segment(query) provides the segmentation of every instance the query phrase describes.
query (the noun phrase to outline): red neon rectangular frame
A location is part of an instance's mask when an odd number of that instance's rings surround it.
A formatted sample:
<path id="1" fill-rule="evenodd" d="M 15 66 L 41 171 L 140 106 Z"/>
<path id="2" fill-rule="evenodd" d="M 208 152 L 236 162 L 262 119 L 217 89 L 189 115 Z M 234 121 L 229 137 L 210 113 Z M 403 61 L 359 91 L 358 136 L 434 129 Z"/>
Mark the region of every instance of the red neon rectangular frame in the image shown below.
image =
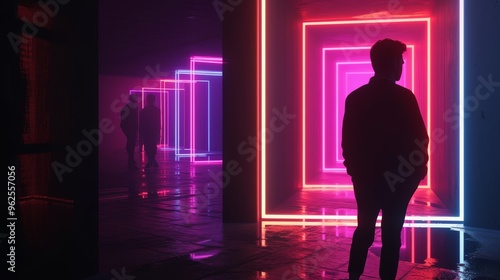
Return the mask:
<path id="1" fill-rule="evenodd" d="M 370 61 L 336 61 L 334 96 L 335 95 L 335 122 L 333 127 L 335 128 L 335 164 L 342 167 L 328 167 L 326 161 L 327 148 L 326 145 L 326 136 L 327 132 L 326 127 L 331 128 L 331 126 L 327 126 L 326 109 L 327 104 L 326 99 L 327 93 L 326 80 L 332 75 L 327 75 L 327 62 L 326 53 L 334 51 L 343 51 L 355 49 L 366 51 L 365 57 L 369 60 L 369 47 L 324 47 L 322 57 L 322 146 L 322 171 L 325 172 L 345 173 L 345 168 L 342 164 L 340 142 L 340 130 L 343 112 L 342 102 L 346 95 L 356 88 L 352 88 L 340 98 L 339 84 L 346 86 L 348 83 L 341 83 L 339 68 L 344 65 L 349 66 L 356 65 L 354 72 L 345 74 L 370 74 L 362 82 L 363 85 L 373 74 Z M 403 74 L 401 79 L 398 83 L 414 91 L 415 85 L 415 78 L 414 62 L 415 56 L 414 45 L 407 45 L 409 52 L 404 65 Z M 351 185 L 335 184 L 304 184 L 303 188 L 326 187 L 351 187 Z M 430 102 L 425 98 L 426 112 L 430 111 Z M 422 188 L 428 188 L 428 183 L 429 177 L 427 177 L 426 183 L 419 186 Z M 307 148 L 314 148 L 314 145 L 303 145 L 307 153 Z M 426 119 L 426 124 L 430 122 L 430 119 Z M 358 72 L 362 70 L 367 72 Z M 330 88 L 330 95 L 332 90 Z"/>
<path id="2" fill-rule="evenodd" d="M 267 13 L 266 4 L 267 0 L 259 0 L 257 3 L 257 53 L 258 57 L 257 66 L 257 82 L 259 93 L 257 96 L 258 107 L 257 112 L 259 128 L 257 131 L 257 135 L 261 142 L 265 144 L 266 120 L 266 69 L 266 43 Z M 357 216 L 351 215 L 301 215 L 279 214 L 267 214 L 266 205 L 266 179 L 267 175 L 266 168 L 266 156 L 267 152 L 266 145 L 262 145 L 260 152 L 257 156 L 258 164 L 257 166 L 258 170 L 258 194 L 260 198 L 257 207 L 261 220 L 319 220 L 323 222 L 330 220 L 355 220 Z M 464 215 L 464 158 L 463 154 L 464 148 L 464 121 L 462 116 L 459 122 L 459 193 L 459 216 L 440 216 L 436 217 L 422 216 L 413 216 L 407 217 L 407 220 L 416 221 L 463 221 Z M 408 19 L 372 20 L 354 20 L 311 22 L 304 22 L 302 26 L 303 36 L 305 35 L 305 29 L 307 25 L 348 24 L 360 23 L 391 22 L 408 22 L 422 20 L 427 21 L 427 62 L 428 100 L 430 101 L 430 40 L 430 18 L 422 18 L 420 19 L 410 18 Z M 458 24 L 459 38 L 459 103 L 461 110 L 463 114 L 464 94 L 464 87 L 463 83 L 464 65 L 463 59 L 464 55 L 464 5 L 463 0 L 457 0 L 459 11 L 459 20 Z M 305 70 L 303 66 L 302 73 L 302 98 L 304 98 L 305 86 Z M 305 40 L 302 40 L 302 65 L 305 65 Z M 305 139 L 305 134 L 303 130 L 302 137 L 302 145 L 304 145 Z M 302 105 L 302 112 L 306 111 L 304 102 Z M 430 111 L 427 111 L 427 118 L 430 120 Z M 304 149 L 302 149 L 302 158 L 305 158 Z M 302 123 L 306 122 L 302 114 Z M 432 126 L 429 121 L 428 128 Z M 304 181 L 304 173 L 302 177 Z"/>

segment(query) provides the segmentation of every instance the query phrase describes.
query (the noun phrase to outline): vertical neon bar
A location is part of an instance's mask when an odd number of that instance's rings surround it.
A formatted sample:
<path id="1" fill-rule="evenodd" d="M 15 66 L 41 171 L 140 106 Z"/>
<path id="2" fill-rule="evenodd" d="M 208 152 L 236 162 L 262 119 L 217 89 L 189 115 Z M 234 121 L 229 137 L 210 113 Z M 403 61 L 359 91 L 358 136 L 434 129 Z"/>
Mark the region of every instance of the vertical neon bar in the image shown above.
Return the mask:
<path id="1" fill-rule="evenodd" d="M 459 211 L 459 215 L 460 219 L 464 220 L 464 80 L 463 82 L 464 76 L 464 0 L 459 0 L 459 106 L 460 110 L 459 125 Z"/>
<path id="2" fill-rule="evenodd" d="M 427 24 L 427 106 L 427 130 L 430 138 L 432 125 L 431 124 L 431 67 L 431 25 L 430 18 L 426 18 Z M 427 176 L 428 180 L 427 184 L 430 189 L 431 186 L 432 170 L 431 165 L 432 167 L 432 157 L 433 156 L 429 156 L 428 165 L 428 171 Z M 428 154 L 430 155 L 432 141 L 429 141 L 428 148 Z"/>
<path id="3" fill-rule="evenodd" d="M 411 75 L 412 81 L 412 92 L 415 92 L 415 68 L 414 70 L 415 62 L 415 50 L 412 46 L 412 51 L 411 55 L 412 59 L 411 71 L 412 77 Z M 429 110 L 429 105 L 428 108 Z"/>
<path id="4" fill-rule="evenodd" d="M 207 102 L 208 106 L 207 111 L 207 124 L 208 130 L 207 149 L 209 153 L 211 150 L 211 140 L 210 142 L 211 136 L 211 127 L 210 123 L 211 117 L 210 119 L 211 113 L 211 105 L 210 98 L 211 100 L 210 91 L 210 86 L 208 86 L 208 94 Z M 210 156 L 206 159 L 210 160 Z"/>
<path id="5" fill-rule="evenodd" d="M 336 108 L 335 112 L 336 120 L 336 125 L 338 126 L 339 122 L 339 108 L 338 104 L 339 100 L 339 63 L 336 63 L 335 74 L 335 88 L 336 86 L 335 95 L 335 102 Z M 338 146 L 339 140 L 339 138 L 338 127 L 336 127 L 335 138 L 336 136 L 336 146 Z M 323 147 L 323 154 L 325 154 L 326 150 L 324 144 Z M 325 130 L 326 125 L 324 121 L 323 122 L 323 127 Z M 323 138 L 327 137 L 325 136 L 327 135 L 323 134 Z M 324 164 L 325 167 L 325 161 L 323 164 Z M 325 168 L 324 166 L 323 171 Z"/>
<path id="6" fill-rule="evenodd" d="M 256 34 L 255 34 L 257 38 L 255 47 L 257 51 L 256 68 L 256 90 L 259 91 L 261 83 L 261 60 L 260 62 L 261 53 L 261 0 L 256 1 L 256 24 L 257 22 Z M 262 205 L 262 195 L 261 174 L 262 158 L 260 153 L 256 153 L 257 165 L 257 193 L 257 198 L 256 215 L 261 222 L 263 216 Z M 256 135 L 257 139 L 260 139 L 259 128 L 261 117 L 260 113 L 262 109 L 261 108 L 261 94 L 259 93 L 257 94 L 256 111 L 257 120 Z M 264 228 L 261 224 L 263 233 L 265 232 Z M 264 239 L 264 233 L 263 235 L 262 239 Z"/>
<path id="7" fill-rule="evenodd" d="M 160 116 L 164 115 L 160 119 L 160 128 L 161 130 L 160 137 L 165 131 L 164 121 L 165 117 L 165 112 L 166 112 L 164 107 L 165 105 L 163 101 L 164 96 L 163 95 L 160 90 L 159 94 Z M 164 141 L 164 134 L 162 138 L 161 140 L 163 141 Z M 160 146 L 162 146 L 162 144 L 160 140 Z"/>
<path id="8" fill-rule="evenodd" d="M 411 263 L 415 263 L 415 229 L 413 226 L 411 229 Z"/>
<path id="9" fill-rule="evenodd" d="M 322 53 L 322 105 L 322 125 L 323 123 L 322 130 L 322 170 L 326 170 L 326 152 L 325 148 L 326 144 L 326 130 L 325 126 L 326 118 L 326 96 L 325 98 L 326 92 L 326 69 L 325 52 L 326 52 L 325 48 L 323 48 Z M 338 85 L 338 66 L 337 64 L 336 75 L 336 85 Z"/>
<path id="10" fill-rule="evenodd" d="M 164 132 L 164 143 L 165 147 L 170 147 L 169 139 L 170 135 L 170 110 L 169 112 L 170 107 L 170 103 L 169 96 L 168 97 L 169 92 L 167 91 L 165 92 L 166 102 L 166 112 L 167 116 L 166 129 Z"/>
<path id="11" fill-rule="evenodd" d="M 175 128 L 174 136 L 175 138 L 175 148 L 176 154 L 178 150 L 179 151 L 180 147 L 180 143 L 179 134 L 180 134 L 179 130 L 179 118 L 180 120 L 179 113 L 179 108 L 180 110 L 179 101 L 179 75 L 177 71 L 175 73 L 174 88 L 175 86 L 174 97 L 175 116 L 174 118 L 175 124 L 174 122 Z"/>
<path id="12" fill-rule="evenodd" d="M 194 63 L 192 59 L 190 62 L 190 66 L 193 70 L 193 71 L 190 71 L 190 97 L 191 95 L 190 102 L 190 144 L 191 154 L 195 154 L 196 153 L 195 140 L 195 130 L 194 126 L 195 118 L 195 110 L 194 106 L 195 102 L 195 91 L 194 76 Z M 192 162 L 194 161 L 194 157 L 192 156 L 191 155 L 190 160 Z"/>
<path id="13" fill-rule="evenodd" d="M 260 86 L 261 96 L 261 121 L 260 125 L 261 127 L 260 131 L 261 151 L 261 185 L 263 186 L 262 197 L 262 216 L 264 216 L 266 211 L 266 177 L 267 179 L 266 170 L 266 163 L 267 159 L 266 154 L 266 143 L 265 139 L 266 131 L 266 126 L 265 122 L 266 118 L 266 107 L 267 109 L 266 100 L 266 15 L 266 0 L 262 0 L 261 9 L 261 31 L 261 47 L 260 45 L 261 53 L 261 82 Z"/>
<path id="14" fill-rule="evenodd" d="M 306 105 L 305 107 L 306 101 L 305 97 L 306 91 L 306 68 L 305 70 L 306 64 L 306 23 L 302 23 L 302 161 L 302 189 L 306 184 L 306 163 L 305 165 L 306 158 L 305 154 L 306 144 L 306 127 L 305 129 L 306 123 L 305 119 L 306 113 Z"/>
<path id="15" fill-rule="evenodd" d="M 464 232 L 465 231 L 461 230 L 459 232 L 459 263 L 462 264 L 463 264 L 465 260 L 464 259 L 465 254 L 464 249 Z M 462 271 L 463 273 L 464 268 L 463 266 L 459 266 L 460 271 Z"/>
<path id="16" fill-rule="evenodd" d="M 430 259 L 432 257 L 431 252 L 431 228 L 429 227 L 426 229 L 427 233 L 427 259 Z M 427 222 L 430 223 L 430 221 Z"/>
<path id="17" fill-rule="evenodd" d="M 168 120 L 166 123 L 166 128 L 163 129 L 162 137 L 163 141 L 159 143 L 162 145 L 161 146 L 165 147 L 167 146 L 166 141 L 166 135 L 168 132 Z M 160 96 L 166 95 L 165 94 L 166 90 L 164 90 L 164 84 L 162 80 L 160 80 L 160 88 L 159 86 Z M 167 113 L 167 120 L 168 118 L 168 111 Z M 168 97 L 166 99 L 168 102 Z M 162 104 L 163 104 L 163 102 L 159 102 Z M 168 106 L 167 107 L 168 109 Z"/>

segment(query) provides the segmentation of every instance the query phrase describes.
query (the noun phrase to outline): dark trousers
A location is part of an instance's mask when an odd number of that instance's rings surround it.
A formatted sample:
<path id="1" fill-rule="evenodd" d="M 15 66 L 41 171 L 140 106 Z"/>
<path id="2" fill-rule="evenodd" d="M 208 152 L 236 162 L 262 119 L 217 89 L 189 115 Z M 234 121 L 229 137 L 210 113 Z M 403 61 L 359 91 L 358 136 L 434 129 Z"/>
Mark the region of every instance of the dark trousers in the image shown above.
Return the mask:
<path id="1" fill-rule="evenodd" d="M 130 133 L 126 133 L 126 149 L 128 156 L 128 164 L 131 165 L 135 165 L 134 153 L 137 139 L 137 133 L 132 132 Z"/>
<path id="2" fill-rule="evenodd" d="M 399 261 L 399 255 L 401 244 L 401 231 L 404 223 L 407 207 L 410 200 L 417 188 L 420 180 L 414 179 L 408 179 L 404 182 L 396 185 L 393 193 L 384 178 L 373 180 L 359 180 L 353 177 L 353 182 L 356 201 L 358 209 L 357 218 L 357 227 L 354 233 L 352 240 L 348 270 L 350 274 L 357 275 L 362 275 L 365 265 L 368 251 L 374 240 L 375 228 L 378 215 L 380 210 L 382 211 L 381 232 L 382 230 L 382 247 L 380 259 L 379 273 L 380 279 L 395 279 L 397 273 Z"/>
<path id="3" fill-rule="evenodd" d="M 157 165 L 156 159 L 157 149 L 157 143 L 156 139 L 152 140 L 148 139 L 144 139 L 144 143 L 143 141 L 144 146 L 144 150 L 146 154 L 147 158 L 147 161 L 146 166 Z"/>

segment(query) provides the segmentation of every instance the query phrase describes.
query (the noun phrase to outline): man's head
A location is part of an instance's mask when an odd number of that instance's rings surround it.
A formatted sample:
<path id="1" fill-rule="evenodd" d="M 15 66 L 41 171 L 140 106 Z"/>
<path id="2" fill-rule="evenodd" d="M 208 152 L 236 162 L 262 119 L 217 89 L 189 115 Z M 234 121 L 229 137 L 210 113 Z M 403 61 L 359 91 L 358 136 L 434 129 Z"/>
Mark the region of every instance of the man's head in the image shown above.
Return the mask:
<path id="1" fill-rule="evenodd" d="M 393 76 L 396 82 L 400 79 L 402 71 L 402 66 L 404 62 L 402 55 L 406 50 L 407 48 L 405 44 L 399 41 L 386 38 L 382 40 L 377 41 L 372 47 L 370 51 L 370 57 L 372 64 L 374 70 L 376 75 L 388 75 Z"/>
<path id="2" fill-rule="evenodd" d="M 146 97 L 146 101 L 148 105 L 154 105 L 155 103 L 155 95 L 151 94 L 150 94 Z"/>

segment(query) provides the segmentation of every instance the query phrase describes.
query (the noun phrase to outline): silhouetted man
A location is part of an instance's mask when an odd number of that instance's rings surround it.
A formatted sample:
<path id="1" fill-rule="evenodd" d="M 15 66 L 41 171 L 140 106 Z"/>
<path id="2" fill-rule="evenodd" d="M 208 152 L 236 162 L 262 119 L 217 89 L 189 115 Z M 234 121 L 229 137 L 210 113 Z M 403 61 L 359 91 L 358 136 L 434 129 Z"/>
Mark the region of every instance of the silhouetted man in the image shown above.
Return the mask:
<path id="1" fill-rule="evenodd" d="M 145 107 L 141 110 L 139 118 L 140 122 L 139 130 L 143 142 L 144 148 L 147 158 L 147 162 L 144 168 L 158 167 L 158 164 L 156 160 L 157 146 L 159 142 L 160 136 L 160 112 L 159 108 L 155 106 L 155 95 L 150 94 L 146 98 L 146 103 Z"/>
<path id="2" fill-rule="evenodd" d="M 367 84 L 355 90 L 346 98 L 342 132 L 342 143 L 344 163 L 353 183 L 358 212 L 357 217 L 357 227 L 354 233 L 351 247 L 348 271 L 351 279 L 358 279 L 363 273 L 369 247 L 373 244 L 377 216 L 381 209 L 382 213 L 381 229 L 382 233 L 382 245 L 379 272 L 381 279 L 395 279 L 397 273 L 401 243 L 401 233 L 408 204 L 422 179 L 426 176 L 428 157 L 427 149 L 429 138 L 415 97 L 411 91 L 394 83 L 400 79 L 404 62 L 403 54 L 406 50 L 406 44 L 388 38 L 375 43 L 370 50 L 370 57 L 375 74 Z"/>
<path id="3" fill-rule="evenodd" d="M 126 137 L 126 149 L 128 156 L 128 161 L 127 166 L 129 170 L 134 170 L 138 169 L 134 157 L 134 152 L 138 135 L 138 98 L 134 93 L 129 96 L 129 103 L 124 106 L 121 110 L 120 115 L 120 126 L 122 130 Z"/>

